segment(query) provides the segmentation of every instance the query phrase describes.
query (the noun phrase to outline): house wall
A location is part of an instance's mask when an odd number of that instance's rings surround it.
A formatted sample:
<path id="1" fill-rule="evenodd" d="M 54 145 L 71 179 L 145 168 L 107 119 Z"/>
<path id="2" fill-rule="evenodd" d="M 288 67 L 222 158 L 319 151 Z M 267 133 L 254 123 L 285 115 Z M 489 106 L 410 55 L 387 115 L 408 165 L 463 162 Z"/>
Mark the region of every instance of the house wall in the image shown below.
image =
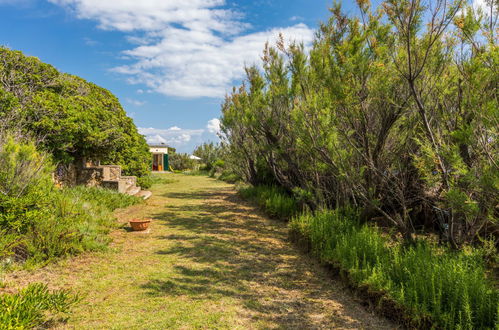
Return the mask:
<path id="1" fill-rule="evenodd" d="M 161 147 L 155 148 L 157 147 L 151 147 L 150 150 L 151 153 L 159 153 L 168 154 L 168 149 L 167 147 L 159 148 Z"/>

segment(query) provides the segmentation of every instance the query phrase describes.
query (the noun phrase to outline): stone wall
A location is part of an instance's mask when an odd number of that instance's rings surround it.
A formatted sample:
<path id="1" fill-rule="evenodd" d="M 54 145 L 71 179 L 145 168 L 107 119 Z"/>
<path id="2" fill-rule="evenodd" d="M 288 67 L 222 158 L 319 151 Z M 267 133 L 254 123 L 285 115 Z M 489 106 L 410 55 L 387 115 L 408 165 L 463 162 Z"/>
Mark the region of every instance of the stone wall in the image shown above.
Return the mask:
<path id="1" fill-rule="evenodd" d="M 76 165 L 74 164 L 65 165 L 59 164 L 53 174 L 53 179 L 56 185 L 60 187 L 76 186 L 77 182 L 78 173 Z"/>
<path id="2" fill-rule="evenodd" d="M 121 176 L 121 166 L 115 165 L 100 165 L 100 162 L 94 161 L 81 160 L 81 161 L 68 165 L 59 165 L 53 175 L 54 181 L 58 186 L 69 186 L 82 185 L 90 187 L 94 187 L 99 186 L 125 193 L 132 195 L 134 195 L 140 192 L 140 187 L 137 187 L 137 178 L 134 176 Z"/>

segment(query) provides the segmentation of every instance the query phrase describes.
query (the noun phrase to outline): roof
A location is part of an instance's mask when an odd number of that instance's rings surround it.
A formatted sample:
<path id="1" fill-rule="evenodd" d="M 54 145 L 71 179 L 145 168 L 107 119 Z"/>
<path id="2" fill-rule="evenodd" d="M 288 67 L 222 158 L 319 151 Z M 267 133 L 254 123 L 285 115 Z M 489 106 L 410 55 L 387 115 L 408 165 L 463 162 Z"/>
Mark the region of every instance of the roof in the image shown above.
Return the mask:
<path id="1" fill-rule="evenodd" d="M 148 143 L 149 147 L 158 148 L 172 148 L 168 145 L 163 143 L 159 144 L 149 144 Z"/>

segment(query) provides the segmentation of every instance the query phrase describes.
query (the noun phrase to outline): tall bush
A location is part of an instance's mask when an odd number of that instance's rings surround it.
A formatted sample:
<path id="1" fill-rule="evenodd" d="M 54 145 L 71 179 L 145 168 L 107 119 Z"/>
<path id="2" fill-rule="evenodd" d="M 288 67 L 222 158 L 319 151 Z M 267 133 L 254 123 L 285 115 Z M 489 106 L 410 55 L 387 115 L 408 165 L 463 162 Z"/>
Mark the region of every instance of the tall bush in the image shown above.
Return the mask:
<path id="1" fill-rule="evenodd" d="M 429 6 L 418 0 L 388 1 L 373 9 L 368 1 L 358 1 L 359 16 L 346 15 L 338 2 L 331 8 L 331 17 L 319 27 L 310 52 L 301 44 L 286 44 L 283 35 L 274 47 L 266 46 L 262 55 L 263 70 L 255 66 L 246 68 L 247 79 L 227 97 L 222 107 L 221 130 L 228 153 L 225 162 L 252 185 L 277 184 L 291 194 L 295 194 L 313 210 L 326 206 L 331 207 L 353 205 L 361 207 L 364 221 L 382 218 L 411 241 L 420 230 L 435 231 L 454 248 L 494 233 L 498 225 L 496 206 L 499 202 L 499 169 L 498 74 L 498 41 L 497 28 L 499 5 L 496 1 L 487 2 L 488 9 L 484 12 L 465 5 L 463 1 L 433 0 Z"/>
<path id="2" fill-rule="evenodd" d="M 143 176 L 149 172 L 150 153 L 145 138 L 138 131 L 132 119 L 128 117 L 116 97 L 107 90 L 76 76 L 63 73 L 33 57 L 28 57 L 19 52 L 0 47 L 0 121 L 5 121 L 15 113 L 17 122 L 22 122 L 20 129 L 41 142 L 39 146 L 52 155 L 56 163 L 80 162 L 82 158 L 99 159 L 104 163 L 121 165 L 125 174 Z"/>

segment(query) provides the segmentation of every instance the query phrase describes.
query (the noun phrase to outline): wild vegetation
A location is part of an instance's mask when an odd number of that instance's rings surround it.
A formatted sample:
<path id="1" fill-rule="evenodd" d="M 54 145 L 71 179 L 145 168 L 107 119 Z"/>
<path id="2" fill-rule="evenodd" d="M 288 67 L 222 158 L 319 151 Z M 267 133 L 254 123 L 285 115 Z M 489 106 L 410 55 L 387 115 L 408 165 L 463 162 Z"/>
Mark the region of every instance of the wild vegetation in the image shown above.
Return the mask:
<path id="1" fill-rule="evenodd" d="M 358 211 L 352 210 L 338 209 L 333 211 L 324 211 L 313 214 L 307 213 L 293 218 L 290 224 L 291 231 L 307 241 L 313 253 L 324 262 L 336 265 L 342 270 L 347 272 L 349 277 L 357 286 L 368 285 L 370 289 L 387 293 L 384 303 L 391 299 L 406 307 L 409 323 L 419 328 L 425 328 L 431 325 L 447 329 L 474 329 L 495 328 L 499 315 L 497 310 L 499 298 L 499 290 L 493 288 L 491 281 L 485 278 L 485 264 L 482 250 L 469 249 L 464 253 L 453 251 L 421 241 L 411 246 L 404 246 L 400 244 L 394 244 L 377 229 L 370 226 L 360 224 Z M 393 313 L 399 313 L 396 308 Z"/>
<path id="2" fill-rule="evenodd" d="M 313 250 L 321 260 L 339 265 L 357 284 L 385 292 L 407 310 L 416 323 L 429 318 L 437 328 L 493 328 L 497 325 L 499 301 L 494 278 L 487 278 L 486 266 L 497 267 L 499 184 L 499 124 L 498 73 L 499 55 L 498 38 L 499 2 L 486 0 L 486 9 L 468 6 L 464 1 L 387 0 L 374 9 L 368 1 L 358 0 L 359 16 L 344 15 L 339 2 L 332 6 L 330 19 L 321 25 L 311 48 L 295 43 L 287 45 L 282 36 L 275 47 L 265 45 L 262 70 L 256 66 L 246 67 L 247 79 L 227 97 L 222 107 L 221 127 L 223 139 L 225 168 L 235 172 L 255 187 L 248 194 L 266 209 L 280 210 L 275 194 L 284 199 L 293 197 L 307 213 L 292 219 L 291 230 L 310 242 Z M 293 213 L 281 210 L 283 217 Z"/>
<path id="3" fill-rule="evenodd" d="M 242 197 L 253 201 L 268 213 L 272 217 L 283 219 L 289 219 L 298 212 L 299 208 L 298 204 L 294 198 L 286 194 L 286 193 L 283 189 L 276 186 L 250 186 L 239 189 L 239 193 Z"/>
<path id="4" fill-rule="evenodd" d="M 300 44 L 285 45 L 282 39 L 275 48 L 266 46 L 263 57 L 263 73 L 256 67 L 247 68 L 247 80 L 228 97 L 223 105 L 222 127 L 232 167 L 251 184 L 278 184 L 290 193 L 301 197 L 313 211 L 323 206 L 354 205 L 363 209 L 363 220 L 382 217 L 409 240 L 421 229 L 438 231 L 451 246 L 456 247 L 497 231 L 497 210 L 499 191 L 498 141 L 499 114 L 498 85 L 497 2 L 490 3 L 488 13 L 463 6 L 461 1 L 430 1 L 431 6 L 417 0 L 386 1 L 376 9 L 371 8 L 368 1 L 359 1 L 360 18 L 344 15 L 338 3 L 331 9 L 332 17 L 318 29 L 312 48 L 308 53 Z"/>
<path id="5" fill-rule="evenodd" d="M 46 285 L 34 283 L 15 294 L 0 294 L 0 329 L 30 329 L 48 326 L 51 322 L 66 318 L 69 309 L 77 302 L 79 298 L 67 291 L 62 290 L 54 291 L 49 291 Z"/>
<path id="6" fill-rule="evenodd" d="M 174 153 L 169 156 L 169 163 L 171 168 L 175 171 L 179 171 L 192 170 L 196 166 L 196 162 L 193 158 L 192 160 L 189 155 L 185 153 Z"/>
<path id="7" fill-rule="evenodd" d="M 138 198 L 99 188 L 78 187 L 61 189 L 56 188 L 52 181 L 53 166 L 48 155 L 38 151 L 33 143 L 28 141 L 17 141 L 11 136 L 0 142 L 0 259 L 5 267 L 18 261 L 28 265 L 44 263 L 55 258 L 88 250 L 101 249 L 108 241 L 106 234 L 114 224 L 111 210 L 139 202 Z"/>
<path id="8" fill-rule="evenodd" d="M 209 143 L 204 143 L 196 147 L 193 152 L 193 155 L 199 157 L 202 161 L 204 165 L 204 169 L 207 171 L 212 171 L 216 165 L 217 161 L 221 161 L 222 157 L 223 150 L 220 145 L 211 142 Z"/>
<path id="9" fill-rule="evenodd" d="M 106 90 L 89 83 L 78 77 L 60 73 L 54 68 L 34 58 L 25 56 L 20 52 L 0 48 L 0 273 L 21 267 L 29 268 L 42 266 L 58 258 L 91 250 L 103 249 L 109 241 L 107 234 L 116 223 L 112 213 L 114 209 L 140 202 L 138 198 L 99 188 L 75 187 L 59 188 L 54 185 L 53 174 L 56 166 L 79 162 L 84 158 L 99 159 L 103 162 L 122 165 L 124 172 L 133 175 L 143 176 L 148 173 L 149 155 L 147 145 L 114 96 Z M 53 319 L 65 315 L 78 298 L 66 291 L 51 292 L 42 284 L 33 283 L 15 293 L 0 294 L 0 328 L 19 329 L 44 326 Z"/>

